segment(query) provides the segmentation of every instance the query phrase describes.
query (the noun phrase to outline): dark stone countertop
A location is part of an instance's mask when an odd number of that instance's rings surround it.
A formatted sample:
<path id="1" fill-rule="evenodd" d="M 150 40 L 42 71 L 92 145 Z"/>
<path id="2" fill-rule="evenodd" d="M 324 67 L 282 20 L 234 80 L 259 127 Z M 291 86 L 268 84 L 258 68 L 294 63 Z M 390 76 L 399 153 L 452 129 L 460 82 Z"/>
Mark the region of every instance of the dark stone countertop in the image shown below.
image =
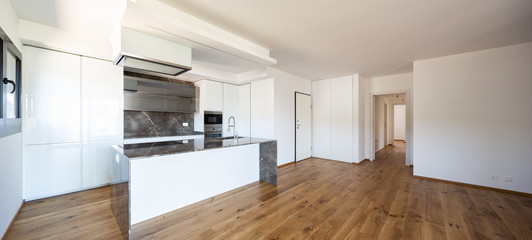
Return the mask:
<path id="1" fill-rule="evenodd" d="M 136 136 L 137 135 L 128 136 L 126 137 L 125 135 L 124 139 L 135 139 L 142 138 L 159 137 L 168 137 L 183 136 L 200 135 L 204 135 L 204 132 L 193 131 L 193 132 L 175 133 L 174 133 L 170 135 L 166 135 L 148 136 L 144 136 L 140 135 Z"/>
<path id="2" fill-rule="evenodd" d="M 130 144 L 124 144 L 124 147 L 115 147 L 118 151 L 122 151 L 123 154 L 130 159 L 151 157 L 169 155 L 190 152 L 202 151 L 207 150 L 238 146 L 267 142 L 276 140 L 257 138 L 242 137 L 236 141 L 232 139 L 220 140 L 222 139 L 194 139 L 148 143 Z"/>

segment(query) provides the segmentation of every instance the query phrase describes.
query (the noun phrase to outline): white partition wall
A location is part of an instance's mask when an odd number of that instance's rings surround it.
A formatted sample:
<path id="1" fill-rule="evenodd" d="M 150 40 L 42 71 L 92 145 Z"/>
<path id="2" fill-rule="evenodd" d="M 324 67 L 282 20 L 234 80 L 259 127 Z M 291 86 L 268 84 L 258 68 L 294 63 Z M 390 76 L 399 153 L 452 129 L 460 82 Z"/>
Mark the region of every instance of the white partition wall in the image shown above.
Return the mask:
<path id="1" fill-rule="evenodd" d="M 271 139 L 275 139 L 274 124 L 274 79 L 270 77 L 269 79 L 257 81 L 251 83 L 251 129 L 251 136 L 255 137 Z"/>
<path id="2" fill-rule="evenodd" d="M 4 137 L 0 137 L 0 150 L 2 158 L 0 162 L 0 231 L 0 235 L 3 235 L 11 223 L 12 218 L 15 216 L 23 202 L 23 165 L 22 156 L 23 152 L 22 148 L 22 132 Z"/>
<path id="3" fill-rule="evenodd" d="M 250 121 L 251 101 L 250 84 L 239 85 L 238 88 L 239 97 L 238 104 L 238 108 L 239 122 L 237 125 L 237 129 L 239 136 L 250 136 Z"/>
<path id="4" fill-rule="evenodd" d="M 232 115 L 235 119 L 236 126 L 240 125 L 241 121 L 239 115 L 239 86 L 230 84 L 223 83 L 223 107 L 222 136 L 224 137 L 233 136 L 233 127 L 228 132 L 228 120 Z M 234 129 L 236 135 L 239 129 Z M 230 123 L 233 124 L 233 122 Z"/>
<path id="5" fill-rule="evenodd" d="M 422 176 L 529 193 L 532 193 L 532 136 L 532 64 L 532 43 L 522 44 L 414 62 L 414 153 L 414 175 Z M 491 175 L 499 176 L 497 180 L 492 180 Z"/>

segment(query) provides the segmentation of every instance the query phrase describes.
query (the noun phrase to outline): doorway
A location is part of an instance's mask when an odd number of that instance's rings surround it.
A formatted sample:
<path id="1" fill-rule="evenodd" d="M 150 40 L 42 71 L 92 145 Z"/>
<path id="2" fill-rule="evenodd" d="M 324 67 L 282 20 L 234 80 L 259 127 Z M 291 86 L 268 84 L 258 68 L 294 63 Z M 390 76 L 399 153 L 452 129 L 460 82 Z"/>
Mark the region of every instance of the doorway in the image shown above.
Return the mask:
<path id="1" fill-rule="evenodd" d="M 404 133 L 403 142 L 405 149 L 405 165 L 408 166 L 413 165 L 411 155 L 412 148 L 411 143 L 411 139 L 412 133 L 411 128 L 410 91 L 397 91 L 399 92 L 379 93 L 372 93 L 370 99 L 371 103 L 370 124 L 370 144 L 370 161 L 376 160 L 374 153 L 389 145 L 394 145 L 396 137 L 395 136 L 395 106 L 404 106 L 405 111 L 404 112 Z"/>
<path id="2" fill-rule="evenodd" d="M 307 94 L 296 92 L 295 95 L 295 157 L 295 161 L 297 162 L 311 157 L 312 152 L 311 149 L 312 138 L 311 131 L 311 96 Z"/>

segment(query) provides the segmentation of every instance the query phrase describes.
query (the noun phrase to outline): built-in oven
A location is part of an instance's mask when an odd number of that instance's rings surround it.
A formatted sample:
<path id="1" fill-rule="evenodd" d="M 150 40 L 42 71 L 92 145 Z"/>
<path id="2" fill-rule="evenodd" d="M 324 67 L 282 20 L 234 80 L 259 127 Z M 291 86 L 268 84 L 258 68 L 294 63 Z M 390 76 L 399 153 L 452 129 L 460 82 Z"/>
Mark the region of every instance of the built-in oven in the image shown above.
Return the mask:
<path id="1" fill-rule="evenodd" d="M 215 138 L 222 137 L 222 122 L 223 116 L 222 112 L 218 112 L 206 111 L 204 113 L 204 132 L 205 138 Z"/>

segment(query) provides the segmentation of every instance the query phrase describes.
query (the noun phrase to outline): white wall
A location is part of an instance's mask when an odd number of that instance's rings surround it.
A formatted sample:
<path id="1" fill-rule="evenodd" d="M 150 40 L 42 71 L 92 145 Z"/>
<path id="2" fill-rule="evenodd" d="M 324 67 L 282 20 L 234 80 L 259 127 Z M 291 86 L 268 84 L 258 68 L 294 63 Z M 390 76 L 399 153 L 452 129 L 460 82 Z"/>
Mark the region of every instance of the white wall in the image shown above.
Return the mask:
<path id="1" fill-rule="evenodd" d="M 358 90 L 359 108 L 358 112 L 359 116 L 359 130 L 358 163 L 365 159 L 369 159 L 370 145 L 369 143 L 370 139 L 370 106 L 371 101 L 370 97 L 371 79 L 363 76 L 359 74 L 359 88 Z"/>
<path id="2" fill-rule="evenodd" d="M 0 151 L 1 155 L 0 166 L 0 229 L 0 235 L 4 234 L 11 221 L 17 212 L 23 201 L 23 172 L 22 149 L 22 133 L 18 133 L 6 137 L 0 138 Z"/>
<path id="3" fill-rule="evenodd" d="M 406 105 L 394 105 L 394 129 L 393 140 L 405 140 L 406 134 Z"/>
<path id="4" fill-rule="evenodd" d="M 250 84 L 246 84 L 238 86 L 238 113 L 240 120 L 238 124 L 237 123 L 237 128 L 239 136 L 243 136 L 246 137 L 250 136 L 250 115 L 251 105 Z"/>
<path id="5" fill-rule="evenodd" d="M 251 122 L 251 137 L 265 138 L 270 139 L 275 139 L 274 124 L 274 78 L 270 78 L 264 80 L 252 82 L 251 85 L 251 112 L 250 116 Z"/>
<path id="6" fill-rule="evenodd" d="M 412 89 L 413 73 L 404 73 L 400 74 L 390 75 L 370 78 L 371 84 L 370 83 L 372 93 L 384 93 L 395 92 L 399 90 L 408 90 Z"/>
<path id="7" fill-rule="evenodd" d="M 18 133 L 12 135 L 0 138 L 0 154 L 1 152 L 0 166 L 0 236 L 4 235 L 10 223 L 17 212 L 23 201 L 23 173 L 22 138 L 22 133 Z M 18 17 L 9 0 L 0 0 L 0 26 L 19 50 L 22 52 L 22 44 L 19 39 L 18 34 Z"/>
<path id="8" fill-rule="evenodd" d="M 280 165 L 295 161 L 295 92 L 311 94 L 311 81 L 287 73 L 274 68 L 268 67 L 268 76 L 273 77 L 274 79 L 274 115 L 275 137 L 277 140 L 277 158 L 278 165 Z M 251 98 L 255 97 L 253 94 Z"/>
<path id="9" fill-rule="evenodd" d="M 532 93 L 532 42 L 524 44 L 516 45 L 414 62 L 414 171 L 415 175 L 530 193 L 532 193 L 532 136 Z M 499 180 L 490 180 L 490 174 L 499 174 Z M 513 182 L 504 182 L 504 176 L 513 176 Z"/>
<path id="10" fill-rule="evenodd" d="M 19 37 L 19 30 L 18 17 L 11 4 L 10 0 L 0 0 L 0 26 L 3 30 L 13 42 L 18 49 L 22 52 L 22 43 Z"/>

